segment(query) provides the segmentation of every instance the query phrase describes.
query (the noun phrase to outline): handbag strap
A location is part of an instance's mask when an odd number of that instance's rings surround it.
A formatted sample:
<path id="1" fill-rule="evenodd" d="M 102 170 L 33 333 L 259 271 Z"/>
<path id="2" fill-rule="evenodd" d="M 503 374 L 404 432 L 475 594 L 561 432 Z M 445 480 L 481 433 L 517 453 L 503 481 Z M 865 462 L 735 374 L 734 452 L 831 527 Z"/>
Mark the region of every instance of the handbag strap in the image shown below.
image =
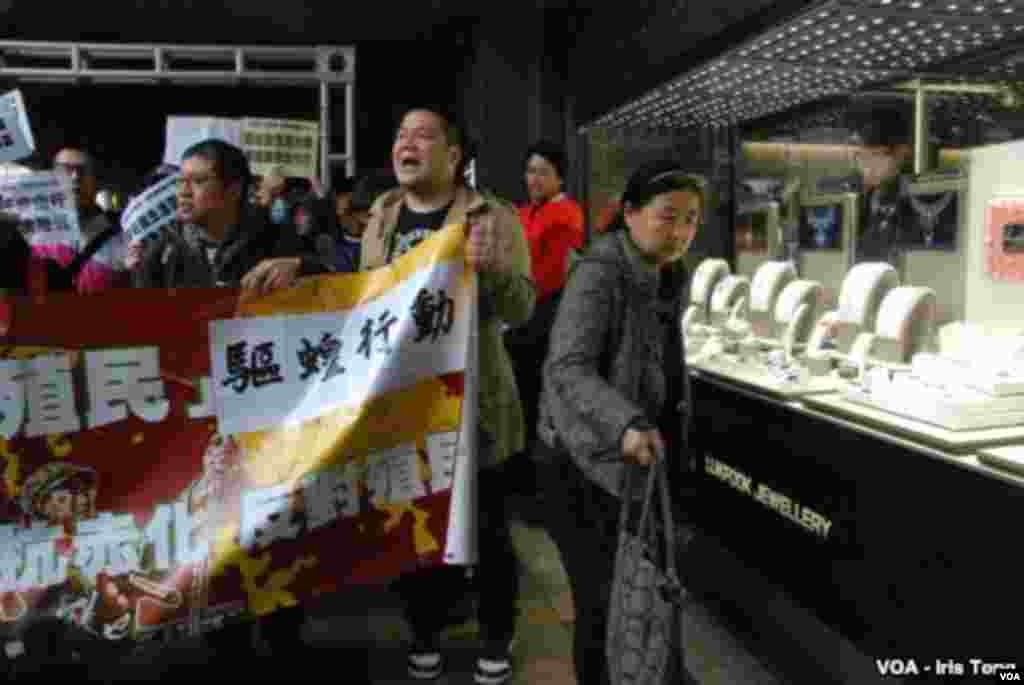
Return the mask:
<path id="1" fill-rule="evenodd" d="M 653 537 L 652 533 L 658 530 L 651 522 L 651 510 L 656 498 L 658 501 L 662 523 L 662 531 L 664 539 L 665 561 L 665 572 L 671 582 L 677 587 L 681 585 L 678 575 L 676 555 L 676 538 L 666 466 L 664 459 L 659 459 L 649 469 L 638 530 L 636 535 L 643 538 Z M 625 470 L 623 488 L 623 501 L 621 507 L 619 527 L 619 539 L 628 531 L 630 515 L 634 507 L 631 495 L 634 473 L 637 467 L 628 464 Z"/>

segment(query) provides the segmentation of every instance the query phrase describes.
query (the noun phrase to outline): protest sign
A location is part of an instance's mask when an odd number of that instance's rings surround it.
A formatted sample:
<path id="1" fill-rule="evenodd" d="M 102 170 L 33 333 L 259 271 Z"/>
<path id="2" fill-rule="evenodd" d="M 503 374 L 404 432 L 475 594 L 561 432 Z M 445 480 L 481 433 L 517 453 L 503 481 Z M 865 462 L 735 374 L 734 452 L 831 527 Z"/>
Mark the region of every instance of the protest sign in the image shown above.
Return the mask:
<path id="1" fill-rule="evenodd" d="M 20 229 L 30 245 L 43 244 L 76 250 L 82 241 L 76 200 L 68 177 L 51 172 L 43 172 L 0 177 L 0 212 L 17 216 Z"/>
<path id="2" fill-rule="evenodd" d="M 0 162 L 7 162 L 23 159 L 30 156 L 35 151 L 35 143 L 23 98 L 20 90 L 15 90 L 0 96 Z"/>
<path id="3" fill-rule="evenodd" d="M 192 145 L 208 139 L 218 139 L 238 147 L 241 145 L 241 121 L 232 119 L 204 116 L 168 116 L 166 125 L 165 148 L 163 163 L 178 166 L 182 165 L 182 155 Z"/>
<path id="4" fill-rule="evenodd" d="M 98 299 L 56 294 L 39 303 L 15 298 L 0 352 L 0 637 L 12 634 L 40 615 L 55 615 L 103 639 L 129 641 L 186 635 L 308 601 L 344 585 L 386 582 L 402 572 L 449 561 L 472 547 L 472 540 L 452 541 L 453 530 L 473 530 L 471 511 L 454 503 L 474 502 L 472 460 L 461 432 L 463 398 L 475 375 L 452 360 L 468 360 L 468 323 L 457 318 L 475 311 L 476 278 L 462 267 L 465 240 L 460 226 L 437 233 L 392 266 L 367 273 L 320 277 L 268 297 L 239 304 L 236 290 L 115 290 Z M 217 417 L 231 418 L 231 409 L 217 406 L 227 392 L 250 399 L 297 374 L 313 399 L 303 420 L 286 420 L 261 431 L 230 433 Z M 396 373 L 386 361 L 376 362 L 383 381 L 348 386 L 354 394 L 341 402 L 326 386 L 367 364 L 360 334 L 334 323 L 381 315 L 379 307 L 396 302 L 391 337 L 372 335 L 371 359 L 413 360 L 414 372 Z M 403 299 L 411 285 L 447 287 L 446 297 Z M 266 347 L 265 331 L 280 332 L 297 347 Z M 213 361 L 231 346 L 233 366 L 220 372 Z M 148 325 L 136 325 L 142 311 Z"/>
<path id="5" fill-rule="evenodd" d="M 266 175 L 276 166 L 283 166 L 286 177 L 307 178 L 315 178 L 318 174 L 319 124 L 314 121 L 289 120 L 260 118 L 247 118 L 242 121 L 242 147 L 249 159 L 252 172 L 257 175 Z"/>
<path id="6" fill-rule="evenodd" d="M 126 242 L 131 243 L 137 242 L 158 232 L 174 221 L 176 213 L 176 186 L 180 175 L 176 174 L 164 179 L 146 189 L 129 203 L 122 214 L 121 223 Z"/>

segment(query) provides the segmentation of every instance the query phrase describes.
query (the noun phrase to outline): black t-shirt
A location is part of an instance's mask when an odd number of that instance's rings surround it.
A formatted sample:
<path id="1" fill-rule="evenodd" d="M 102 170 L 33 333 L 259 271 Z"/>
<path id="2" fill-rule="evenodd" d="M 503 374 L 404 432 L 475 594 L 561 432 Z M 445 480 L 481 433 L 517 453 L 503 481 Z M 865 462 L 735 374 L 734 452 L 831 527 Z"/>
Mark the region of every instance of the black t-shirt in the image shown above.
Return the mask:
<path id="1" fill-rule="evenodd" d="M 442 227 L 452 204 L 450 204 L 444 208 L 424 213 L 412 211 L 403 203 L 398 219 L 395 233 L 389 250 L 388 261 L 391 262 L 399 258 L 414 248 Z"/>

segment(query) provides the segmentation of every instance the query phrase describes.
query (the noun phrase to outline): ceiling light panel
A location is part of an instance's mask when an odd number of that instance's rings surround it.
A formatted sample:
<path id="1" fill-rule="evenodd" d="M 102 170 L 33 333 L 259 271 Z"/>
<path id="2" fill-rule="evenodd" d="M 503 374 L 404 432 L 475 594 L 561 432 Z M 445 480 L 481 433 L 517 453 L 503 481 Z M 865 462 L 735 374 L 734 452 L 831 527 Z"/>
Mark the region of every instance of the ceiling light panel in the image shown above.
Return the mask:
<path id="1" fill-rule="evenodd" d="M 815 101 L 851 94 L 867 87 L 906 78 L 1024 38 L 1024 0 L 831 0 L 820 3 L 788 22 L 772 28 L 710 62 L 703 63 L 648 94 L 605 115 L 591 124 L 606 127 L 644 127 L 653 128 L 735 124 L 750 121 Z M 1004 67 L 993 69 L 1004 76 L 1018 74 L 1022 67 L 1008 61 Z"/>

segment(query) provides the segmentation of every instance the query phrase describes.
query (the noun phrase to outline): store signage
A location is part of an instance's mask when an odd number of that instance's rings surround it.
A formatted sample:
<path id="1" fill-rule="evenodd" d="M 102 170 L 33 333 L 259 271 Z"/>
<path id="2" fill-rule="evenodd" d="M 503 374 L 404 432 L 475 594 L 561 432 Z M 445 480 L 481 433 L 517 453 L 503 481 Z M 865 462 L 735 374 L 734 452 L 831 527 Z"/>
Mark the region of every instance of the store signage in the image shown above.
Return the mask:
<path id="1" fill-rule="evenodd" d="M 789 496 L 779 492 L 766 484 L 756 482 L 753 477 L 707 454 L 705 458 L 705 473 L 729 486 L 738 492 L 755 500 L 784 518 L 799 526 L 806 531 L 823 539 L 828 539 L 833 523 L 830 519 L 797 501 Z"/>

